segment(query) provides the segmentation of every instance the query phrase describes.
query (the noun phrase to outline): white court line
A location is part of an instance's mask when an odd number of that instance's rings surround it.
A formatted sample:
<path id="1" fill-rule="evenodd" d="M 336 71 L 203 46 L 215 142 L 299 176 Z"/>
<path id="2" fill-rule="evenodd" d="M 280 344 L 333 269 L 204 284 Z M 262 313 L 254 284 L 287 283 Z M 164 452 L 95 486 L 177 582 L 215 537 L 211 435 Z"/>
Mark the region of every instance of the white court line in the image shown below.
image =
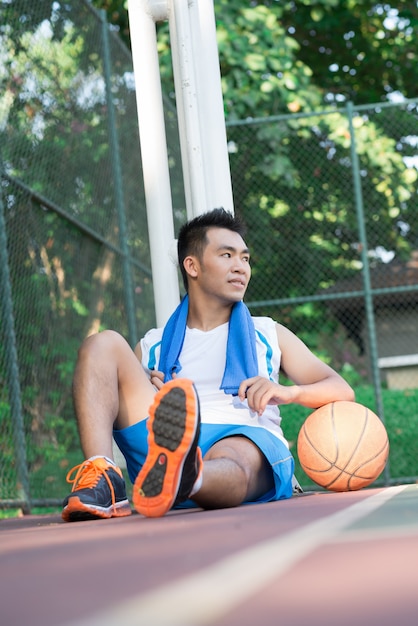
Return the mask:
<path id="1" fill-rule="evenodd" d="M 341 536 L 333 537 L 326 543 L 343 545 L 342 544 L 366 542 L 368 543 L 386 540 L 397 540 L 405 538 L 409 539 L 414 538 L 418 538 L 418 521 L 407 525 L 393 525 L 382 528 L 373 528 L 350 531 L 350 532 Z"/>
<path id="2" fill-rule="evenodd" d="M 86 618 L 69 623 L 66 626 L 113 626 L 121 624 L 128 626 L 148 625 L 157 626 L 199 626 L 212 623 L 255 594 L 276 577 L 282 574 L 322 544 L 326 543 L 334 538 L 345 528 L 378 508 L 410 485 L 403 485 L 387 488 L 341 511 L 318 520 L 294 531 L 266 541 L 225 558 L 210 566 L 174 582 L 166 584 L 155 590 L 138 596 Z"/>

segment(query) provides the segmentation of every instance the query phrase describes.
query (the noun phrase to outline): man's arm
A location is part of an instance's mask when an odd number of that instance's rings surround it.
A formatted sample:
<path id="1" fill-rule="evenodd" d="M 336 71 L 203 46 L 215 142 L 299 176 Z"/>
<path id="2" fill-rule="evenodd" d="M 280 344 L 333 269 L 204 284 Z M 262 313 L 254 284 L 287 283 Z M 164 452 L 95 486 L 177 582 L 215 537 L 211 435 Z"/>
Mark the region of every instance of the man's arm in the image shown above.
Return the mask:
<path id="1" fill-rule="evenodd" d="M 285 374 L 294 384 L 289 386 L 273 383 L 267 379 L 259 376 L 245 380 L 241 383 L 238 395 L 242 401 L 246 396 L 250 408 L 260 414 L 264 411 L 267 405 L 296 403 L 314 409 L 331 402 L 341 400 L 354 401 L 354 392 L 345 380 L 336 372 L 312 353 L 309 349 L 297 336 L 284 326 L 276 324 L 279 345 L 282 353 L 281 360 L 281 368 Z"/>

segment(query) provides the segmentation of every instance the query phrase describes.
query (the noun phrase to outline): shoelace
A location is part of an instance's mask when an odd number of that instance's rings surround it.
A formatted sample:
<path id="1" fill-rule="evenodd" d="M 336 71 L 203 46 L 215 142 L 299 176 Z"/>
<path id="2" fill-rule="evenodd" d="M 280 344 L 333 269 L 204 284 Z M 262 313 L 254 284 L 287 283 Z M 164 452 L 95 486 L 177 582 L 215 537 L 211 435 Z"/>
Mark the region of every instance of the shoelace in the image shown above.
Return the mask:
<path id="1" fill-rule="evenodd" d="M 69 483 L 73 485 L 72 492 L 78 489 L 87 488 L 94 488 L 97 484 L 101 476 L 105 478 L 111 491 L 112 503 L 113 507 L 115 504 L 115 497 L 114 488 L 105 468 L 99 467 L 91 461 L 88 460 L 74 467 L 67 473 L 66 480 Z M 76 472 L 75 476 L 73 477 L 74 472 Z"/>

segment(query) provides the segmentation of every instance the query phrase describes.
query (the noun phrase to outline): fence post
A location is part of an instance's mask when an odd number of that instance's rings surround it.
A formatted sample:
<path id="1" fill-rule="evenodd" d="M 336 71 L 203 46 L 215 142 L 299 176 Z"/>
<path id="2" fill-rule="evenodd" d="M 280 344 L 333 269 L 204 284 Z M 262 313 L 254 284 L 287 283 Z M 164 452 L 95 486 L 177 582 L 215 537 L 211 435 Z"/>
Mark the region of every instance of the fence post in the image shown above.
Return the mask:
<path id="1" fill-rule="evenodd" d="M 352 102 L 347 102 L 347 113 L 349 125 L 352 169 L 354 191 L 362 262 L 363 267 L 362 272 L 367 326 L 370 350 L 370 359 L 377 412 L 383 423 L 385 422 L 380 375 L 378 364 L 378 355 L 374 312 L 373 307 L 373 297 L 371 291 L 370 269 L 369 264 L 367 234 L 366 230 L 359 162 L 356 146 L 353 119 L 354 111 Z M 390 471 L 388 462 L 385 468 L 384 474 L 386 484 L 390 483 Z"/>
<path id="2" fill-rule="evenodd" d="M 20 505 L 24 514 L 30 514 L 29 477 L 27 463 L 21 393 L 13 313 L 12 297 L 8 259 L 6 227 L 4 214 L 3 195 L 0 188 L 0 307 L 3 330 L 6 366 L 6 377 L 11 413 L 13 438 L 15 451 L 17 480 L 18 484 L 17 489 Z M 0 156 L 0 183 L 3 183 L 3 175 L 2 161 Z"/>
<path id="3" fill-rule="evenodd" d="M 115 189 L 116 208 L 118 213 L 120 247 L 123 254 L 123 273 L 125 302 L 127 317 L 129 340 L 131 347 L 135 346 L 138 340 L 135 313 L 134 292 L 130 261 L 130 253 L 127 238 L 126 210 L 124 200 L 122 174 L 119 146 L 116 125 L 116 119 L 111 87 L 111 58 L 110 51 L 109 30 L 106 17 L 106 11 L 102 8 L 99 12 L 102 26 L 103 60 L 104 75 L 106 90 L 106 97 L 108 116 L 109 137 L 110 145 L 110 155 L 112 166 Z"/>

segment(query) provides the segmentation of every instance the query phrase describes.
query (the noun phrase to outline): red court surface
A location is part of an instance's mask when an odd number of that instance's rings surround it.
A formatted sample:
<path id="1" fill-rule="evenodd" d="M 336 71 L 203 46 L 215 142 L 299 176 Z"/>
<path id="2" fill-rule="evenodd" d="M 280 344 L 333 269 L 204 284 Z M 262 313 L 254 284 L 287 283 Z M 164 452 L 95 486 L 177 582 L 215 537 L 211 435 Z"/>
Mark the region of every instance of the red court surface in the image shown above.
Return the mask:
<path id="1" fill-rule="evenodd" d="M 202 624 L 227 626 L 418 626 L 418 484 L 343 493 L 308 493 L 286 501 L 215 511 L 175 511 L 160 519 L 147 519 L 137 514 L 121 519 L 65 523 L 57 516 L 40 516 L 0 521 L 0 626 L 198 626 Z"/>

